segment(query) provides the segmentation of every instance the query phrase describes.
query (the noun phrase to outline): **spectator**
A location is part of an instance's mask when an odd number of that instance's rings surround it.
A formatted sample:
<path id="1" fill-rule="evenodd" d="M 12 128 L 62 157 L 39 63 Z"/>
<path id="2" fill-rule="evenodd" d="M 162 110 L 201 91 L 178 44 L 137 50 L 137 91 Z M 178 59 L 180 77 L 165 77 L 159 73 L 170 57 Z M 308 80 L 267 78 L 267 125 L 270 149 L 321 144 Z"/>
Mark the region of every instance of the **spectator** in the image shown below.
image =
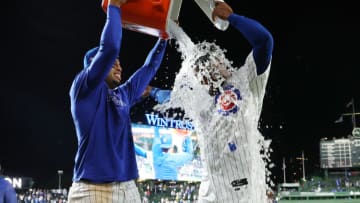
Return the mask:
<path id="1" fill-rule="evenodd" d="M 11 184 L 11 183 L 6 180 L 2 177 L 0 175 L 0 203 L 17 203 L 17 196 L 15 190 Z"/>

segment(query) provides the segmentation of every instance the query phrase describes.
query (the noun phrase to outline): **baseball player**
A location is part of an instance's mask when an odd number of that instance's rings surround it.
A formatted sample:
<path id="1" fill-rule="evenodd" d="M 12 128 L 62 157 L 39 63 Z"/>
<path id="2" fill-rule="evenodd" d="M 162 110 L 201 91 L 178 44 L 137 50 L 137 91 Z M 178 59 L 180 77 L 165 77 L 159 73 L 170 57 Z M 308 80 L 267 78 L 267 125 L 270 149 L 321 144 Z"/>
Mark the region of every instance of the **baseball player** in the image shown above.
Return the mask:
<path id="1" fill-rule="evenodd" d="M 140 98 L 159 68 L 164 55 L 167 43 L 165 39 L 159 39 L 154 47 L 150 52 L 142 67 L 137 70 L 125 83 L 121 84 L 122 68 L 118 59 L 122 38 L 121 15 L 121 7 L 127 0 L 110 0 L 108 5 L 106 22 L 103 29 L 99 46 L 88 51 L 84 58 L 84 69 L 75 77 L 70 90 L 71 111 L 76 131 L 78 142 L 78 147 L 75 159 L 73 181 L 68 197 L 68 202 L 107 202 L 132 202 L 137 203 L 141 202 L 140 195 L 134 180 L 139 177 L 135 154 L 135 149 L 131 129 L 130 109 Z"/>
<path id="2" fill-rule="evenodd" d="M 168 134 L 164 134 L 160 135 L 158 128 L 155 128 L 154 137 L 152 148 L 153 156 L 153 161 L 155 176 L 156 179 L 165 180 L 178 180 L 178 172 L 180 168 L 186 163 L 191 161 L 193 157 L 193 147 L 192 142 L 190 136 L 185 136 L 183 144 L 183 151 L 176 153 L 169 153 L 169 151 L 173 146 L 172 135 Z"/>
<path id="3" fill-rule="evenodd" d="M 226 2 L 216 2 L 213 12 L 213 18 L 218 18 L 229 21 L 232 26 L 241 33 L 244 38 L 251 44 L 252 50 L 247 57 L 244 64 L 238 69 L 232 68 L 230 63 L 225 57 L 224 53 L 216 44 L 203 42 L 194 46 L 194 52 L 185 57 L 182 70 L 189 65 L 193 71 L 181 70 L 177 76 L 170 100 L 166 105 L 170 107 L 180 107 L 185 110 L 186 116 L 192 119 L 196 131 L 199 137 L 199 143 L 201 155 L 205 170 L 199 191 L 199 202 L 240 203 L 263 203 L 267 202 L 266 192 L 267 188 L 266 179 L 266 165 L 263 154 L 265 143 L 264 139 L 257 128 L 270 69 L 273 47 L 273 39 L 271 33 L 257 21 L 234 13 L 231 7 Z M 161 110 L 161 105 L 155 109 Z"/>

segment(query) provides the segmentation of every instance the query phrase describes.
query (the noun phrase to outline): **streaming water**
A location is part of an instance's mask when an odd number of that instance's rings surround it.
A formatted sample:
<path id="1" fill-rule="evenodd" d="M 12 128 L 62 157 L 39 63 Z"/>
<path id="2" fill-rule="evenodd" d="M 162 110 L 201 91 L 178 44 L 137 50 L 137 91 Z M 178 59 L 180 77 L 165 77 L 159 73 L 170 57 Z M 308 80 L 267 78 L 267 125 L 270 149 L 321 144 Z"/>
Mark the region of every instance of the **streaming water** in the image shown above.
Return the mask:
<path id="1" fill-rule="evenodd" d="M 183 30 L 174 23 L 170 22 L 170 28 L 171 36 L 176 39 L 177 47 L 182 56 L 182 65 L 176 76 L 170 102 L 156 105 L 154 109 L 161 112 L 174 108 L 182 108 L 185 113 L 184 117 L 191 119 L 198 135 L 202 159 L 206 169 L 204 175 L 208 174 L 211 179 L 210 187 L 215 191 L 207 197 L 218 202 L 232 202 L 263 203 L 267 202 L 266 193 L 273 184 L 270 177 L 271 173 L 268 169 L 272 167 L 270 156 L 270 140 L 265 140 L 258 130 L 258 121 L 260 116 L 263 96 L 265 85 L 256 96 L 252 90 L 254 78 L 250 78 L 252 69 L 241 67 L 240 69 L 232 66 L 232 62 L 225 58 L 226 50 L 221 49 L 218 45 L 206 41 L 195 44 Z M 220 87 L 225 80 L 217 71 L 216 66 L 227 67 L 232 76 L 225 81 L 229 84 L 233 84 L 236 88 L 229 90 Z M 209 85 L 201 84 L 200 79 L 214 77 L 218 79 L 212 83 L 213 88 L 218 88 L 221 96 L 217 98 L 209 94 Z M 247 185 L 239 186 L 234 183 L 245 178 L 249 181 Z M 205 181 L 201 184 L 199 196 L 204 195 L 204 185 L 209 183 Z M 231 109 L 230 113 L 221 111 L 220 104 Z M 198 69 L 197 75 L 193 69 Z M 215 76 L 211 73 L 215 71 Z"/>

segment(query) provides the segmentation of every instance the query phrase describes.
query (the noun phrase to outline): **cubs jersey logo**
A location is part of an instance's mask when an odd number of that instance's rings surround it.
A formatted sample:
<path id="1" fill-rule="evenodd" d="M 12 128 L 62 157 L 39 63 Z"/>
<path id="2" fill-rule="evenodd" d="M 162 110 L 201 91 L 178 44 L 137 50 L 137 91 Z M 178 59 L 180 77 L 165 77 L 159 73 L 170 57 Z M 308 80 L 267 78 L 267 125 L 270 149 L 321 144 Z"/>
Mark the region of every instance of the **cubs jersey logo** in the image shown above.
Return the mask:
<path id="1" fill-rule="evenodd" d="M 232 114 L 230 113 L 235 113 L 239 110 L 239 106 L 237 104 L 238 102 L 236 101 L 242 100 L 241 95 L 239 90 L 235 88 L 232 85 L 228 85 L 224 87 L 224 91 L 222 93 L 218 93 L 215 97 L 215 104 L 217 105 L 218 111 L 220 114 L 226 116 Z"/>
<path id="2" fill-rule="evenodd" d="M 117 106 L 125 106 L 126 104 L 121 100 L 120 96 L 117 95 L 114 91 L 110 90 L 108 90 L 107 100 L 108 102 L 112 102 Z"/>

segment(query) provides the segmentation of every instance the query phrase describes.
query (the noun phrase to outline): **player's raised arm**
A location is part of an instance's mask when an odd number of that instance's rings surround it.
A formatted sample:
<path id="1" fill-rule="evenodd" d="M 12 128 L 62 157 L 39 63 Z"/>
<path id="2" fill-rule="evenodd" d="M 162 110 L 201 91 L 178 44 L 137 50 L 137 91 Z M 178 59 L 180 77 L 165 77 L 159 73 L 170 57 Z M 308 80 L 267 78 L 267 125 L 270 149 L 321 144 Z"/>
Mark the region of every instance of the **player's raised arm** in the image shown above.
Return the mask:
<path id="1" fill-rule="evenodd" d="M 260 75 L 265 71 L 269 64 L 272 56 L 273 46 L 273 38 L 270 32 L 261 24 L 257 21 L 244 16 L 239 15 L 234 13 L 232 9 L 227 3 L 223 2 L 217 2 L 213 12 L 213 18 L 218 17 L 224 20 L 228 20 L 232 26 L 234 26 L 237 30 L 241 32 L 244 37 L 248 40 L 251 45 L 253 49 L 253 54 L 254 58 L 257 68 L 257 74 Z"/>

